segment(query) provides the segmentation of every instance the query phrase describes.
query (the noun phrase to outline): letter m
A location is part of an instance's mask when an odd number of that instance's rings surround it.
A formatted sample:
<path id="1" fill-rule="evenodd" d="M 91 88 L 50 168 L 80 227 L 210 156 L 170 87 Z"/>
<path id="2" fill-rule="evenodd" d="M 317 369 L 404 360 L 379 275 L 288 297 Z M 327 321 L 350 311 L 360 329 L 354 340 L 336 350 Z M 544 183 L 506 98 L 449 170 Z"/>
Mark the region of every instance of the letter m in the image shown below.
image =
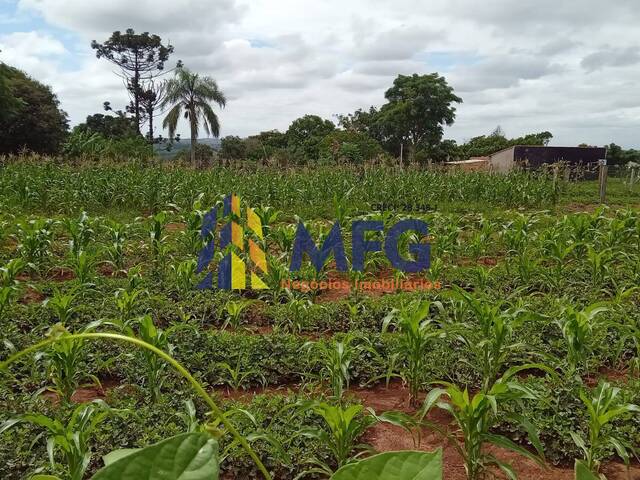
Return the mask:
<path id="1" fill-rule="evenodd" d="M 307 253 L 317 272 L 321 271 L 331 251 L 333 251 L 337 269 L 341 271 L 347 271 L 347 263 L 339 222 L 335 223 L 319 251 L 304 225 L 301 221 L 297 227 L 296 235 L 294 243 L 290 271 L 292 272 L 300 270 L 304 254 Z"/>

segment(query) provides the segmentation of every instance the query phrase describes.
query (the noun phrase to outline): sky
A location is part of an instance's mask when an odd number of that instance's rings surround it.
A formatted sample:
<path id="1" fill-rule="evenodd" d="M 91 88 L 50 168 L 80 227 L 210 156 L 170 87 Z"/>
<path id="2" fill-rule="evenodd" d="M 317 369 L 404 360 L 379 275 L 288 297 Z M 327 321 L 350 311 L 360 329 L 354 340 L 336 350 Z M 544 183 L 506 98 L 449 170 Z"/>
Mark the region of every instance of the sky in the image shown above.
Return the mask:
<path id="1" fill-rule="evenodd" d="M 640 146 L 640 10 L 636 0 L 422 0 L 249 0 L 0 0 L 0 61 L 19 68 L 52 87 L 75 125 L 92 113 L 101 112 L 103 102 L 108 101 L 116 108 L 123 108 L 128 101 L 122 82 L 109 62 L 97 58 L 89 43 L 106 40 L 114 30 L 133 29 L 157 34 L 176 48 L 169 65 L 180 59 L 191 70 L 215 78 L 229 102 L 219 113 L 222 135 L 245 136 L 272 129 L 284 131 L 295 118 L 312 113 L 336 121 L 335 115 L 385 103 L 384 94 L 398 74 L 440 73 L 464 101 L 458 106 L 455 124 L 445 129 L 445 137 L 461 142 L 478 135 L 491 133 L 498 124 L 509 137 L 547 130 L 554 134 L 553 145 L 606 144 L 613 142 L 628 148 Z M 179 131 L 188 138 L 187 125 L 180 125 Z"/>

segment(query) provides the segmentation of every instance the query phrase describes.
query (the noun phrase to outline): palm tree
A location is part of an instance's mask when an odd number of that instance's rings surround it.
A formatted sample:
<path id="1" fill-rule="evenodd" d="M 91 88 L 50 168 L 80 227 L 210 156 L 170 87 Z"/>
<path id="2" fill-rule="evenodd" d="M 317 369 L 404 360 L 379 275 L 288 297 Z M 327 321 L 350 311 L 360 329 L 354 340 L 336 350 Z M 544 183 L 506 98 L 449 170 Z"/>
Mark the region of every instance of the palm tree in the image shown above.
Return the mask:
<path id="1" fill-rule="evenodd" d="M 169 128 L 169 139 L 174 137 L 178 121 L 183 110 L 185 119 L 189 121 L 191 133 L 191 162 L 194 167 L 196 163 L 195 148 L 197 141 L 199 125 L 202 120 L 205 132 L 209 135 L 219 136 L 219 123 L 218 118 L 210 104 L 215 101 L 222 109 L 226 103 L 225 95 L 219 90 L 215 80 L 207 76 L 203 77 L 184 68 L 177 68 L 174 78 L 167 81 L 165 98 L 162 104 L 163 108 L 168 106 L 173 105 L 163 121 L 163 128 Z"/>

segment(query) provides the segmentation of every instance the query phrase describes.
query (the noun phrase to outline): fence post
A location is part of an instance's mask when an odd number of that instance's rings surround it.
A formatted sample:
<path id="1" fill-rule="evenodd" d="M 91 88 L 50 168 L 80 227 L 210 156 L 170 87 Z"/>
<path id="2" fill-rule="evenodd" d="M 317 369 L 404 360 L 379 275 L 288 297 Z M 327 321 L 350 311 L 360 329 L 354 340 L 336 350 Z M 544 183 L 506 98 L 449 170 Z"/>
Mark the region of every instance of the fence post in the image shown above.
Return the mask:
<path id="1" fill-rule="evenodd" d="M 607 164 L 606 159 L 600 159 L 599 162 L 599 189 L 600 203 L 606 203 L 606 191 L 608 172 L 608 168 Z"/>

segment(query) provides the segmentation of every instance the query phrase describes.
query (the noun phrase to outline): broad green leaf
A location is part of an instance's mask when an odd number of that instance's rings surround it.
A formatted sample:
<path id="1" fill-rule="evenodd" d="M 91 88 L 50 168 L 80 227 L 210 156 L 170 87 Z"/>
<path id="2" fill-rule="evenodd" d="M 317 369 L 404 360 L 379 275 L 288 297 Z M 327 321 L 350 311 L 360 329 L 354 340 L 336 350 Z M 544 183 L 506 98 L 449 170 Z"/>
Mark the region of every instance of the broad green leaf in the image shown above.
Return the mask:
<path id="1" fill-rule="evenodd" d="M 104 463 L 106 467 L 113 463 L 122 458 L 140 450 L 139 448 L 132 448 L 128 449 L 118 449 L 111 452 L 107 454 L 102 457 Z"/>
<path id="2" fill-rule="evenodd" d="M 175 436 L 122 457 L 99 471 L 91 478 L 95 480 L 138 480 L 143 478 L 147 480 L 217 480 L 219 475 L 218 442 L 207 434 L 203 433 L 188 433 Z"/>
<path id="3" fill-rule="evenodd" d="M 47 475 L 40 474 L 29 477 L 29 480 L 62 480 L 58 477 L 53 475 Z"/>
<path id="4" fill-rule="evenodd" d="M 438 449 L 434 452 L 403 451 L 382 453 L 343 467 L 336 471 L 330 480 L 442 480 L 442 450 Z"/>
<path id="5" fill-rule="evenodd" d="M 582 460 L 575 460 L 575 480 L 600 480 L 599 477 L 592 473 L 587 466 Z"/>

